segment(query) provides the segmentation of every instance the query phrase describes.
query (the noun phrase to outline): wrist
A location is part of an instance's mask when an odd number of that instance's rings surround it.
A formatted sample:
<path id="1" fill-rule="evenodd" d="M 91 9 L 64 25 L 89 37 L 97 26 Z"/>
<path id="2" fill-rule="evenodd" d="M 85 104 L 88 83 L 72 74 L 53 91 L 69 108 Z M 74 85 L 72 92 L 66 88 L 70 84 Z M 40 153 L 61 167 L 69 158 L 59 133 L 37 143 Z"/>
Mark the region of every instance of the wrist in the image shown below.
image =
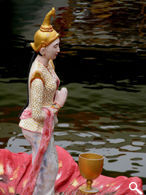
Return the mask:
<path id="1" fill-rule="evenodd" d="M 62 107 L 56 102 L 53 103 L 55 104 L 52 104 L 51 108 L 53 108 L 58 110 Z"/>

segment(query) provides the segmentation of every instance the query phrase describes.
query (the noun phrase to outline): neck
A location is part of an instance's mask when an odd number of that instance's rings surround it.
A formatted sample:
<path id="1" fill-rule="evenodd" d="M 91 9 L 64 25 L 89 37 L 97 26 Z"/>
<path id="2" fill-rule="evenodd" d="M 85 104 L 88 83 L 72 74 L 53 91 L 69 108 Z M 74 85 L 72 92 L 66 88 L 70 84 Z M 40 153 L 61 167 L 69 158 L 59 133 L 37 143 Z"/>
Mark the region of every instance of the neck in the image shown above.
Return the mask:
<path id="1" fill-rule="evenodd" d="M 49 59 L 45 58 L 44 56 L 38 55 L 37 55 L 36 59 L 45 66 L 48 66 Z"/>

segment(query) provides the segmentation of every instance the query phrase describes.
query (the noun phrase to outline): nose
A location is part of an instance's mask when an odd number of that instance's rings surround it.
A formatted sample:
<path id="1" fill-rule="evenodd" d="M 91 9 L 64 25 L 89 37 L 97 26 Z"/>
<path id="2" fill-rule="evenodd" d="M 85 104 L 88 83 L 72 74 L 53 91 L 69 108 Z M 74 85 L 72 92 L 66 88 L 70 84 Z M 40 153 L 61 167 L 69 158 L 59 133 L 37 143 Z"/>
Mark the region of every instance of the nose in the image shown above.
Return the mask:
<path id="1" fill-rule="evenodd" d="M 60 47 L 58 47 L 57 51 L 59 54 L 60 50 Z"/>

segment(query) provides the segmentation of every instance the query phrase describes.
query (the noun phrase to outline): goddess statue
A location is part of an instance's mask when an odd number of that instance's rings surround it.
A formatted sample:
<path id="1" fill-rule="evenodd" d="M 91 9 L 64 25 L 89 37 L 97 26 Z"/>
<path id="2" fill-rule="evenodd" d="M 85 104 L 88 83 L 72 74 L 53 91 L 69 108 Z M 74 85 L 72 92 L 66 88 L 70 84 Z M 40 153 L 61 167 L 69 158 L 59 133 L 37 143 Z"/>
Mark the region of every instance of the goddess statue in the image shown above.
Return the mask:
<path id="1" fill-rule="evenodd" d="M 19 125 L 22 129 L 23 134 L 28 141 L 32 147 L 32 164 L 33 164 L 40 145 L 41 138 L 43 130 L 44 122 L 47 116 L 46 109 L 50 112 L 52 116 L 51 127 L 53 130 L 57 122 L 57 114 L 59 110 L 64 104 L 66 100 L 67 96 L 67 88 L 58 89 L 60 81 L 58 77 L 55 72 L 53 61 L 56 57 L 60 51 L 59 44 L 60 43 L 59 34 L 55 31 L 50 23 L 51 16 L 55 16 L 55 9 L 53 8 L 46 16 L 39 30 L 35 33 L 34 38 L 34 42 L 30 44 L 33 49 L 36 53 L 36 57 L 33 62 L 30 71 L 29 75 L 28 84 L 29 102 L 27 108 L 23 111 Z M 52 133 L 49 143 L 42 160 L 38 177 L 35 186 L 34 195 L 50 194 L 48 195 L 54 194 L 54 185 L 56 178 L 58 170 L 58 163 L 56 151 L 56 148 L 54 144 L 54 137 Z M 46 184 L 44 181 L 49 179 L 50 178 Z"/>

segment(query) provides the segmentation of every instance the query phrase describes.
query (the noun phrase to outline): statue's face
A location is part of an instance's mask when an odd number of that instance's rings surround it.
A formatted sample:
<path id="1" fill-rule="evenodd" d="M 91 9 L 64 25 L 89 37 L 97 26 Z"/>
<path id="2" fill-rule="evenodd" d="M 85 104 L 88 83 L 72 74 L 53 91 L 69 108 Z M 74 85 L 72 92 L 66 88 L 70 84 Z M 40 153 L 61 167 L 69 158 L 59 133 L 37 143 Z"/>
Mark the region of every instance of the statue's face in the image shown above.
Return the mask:
<path id="1" fill-rule="evenodd" d="M 46 45 L 45 49 L 44 53 L 45 51 L 44 55 L 45 54 L 44 56 L 49 60 L 51 59 L 54 60 L 57 56 L 60 51 L 59 42 L 60 44 L 60 40 L 58 37 L 57 39 L 47 46 Z"/>

